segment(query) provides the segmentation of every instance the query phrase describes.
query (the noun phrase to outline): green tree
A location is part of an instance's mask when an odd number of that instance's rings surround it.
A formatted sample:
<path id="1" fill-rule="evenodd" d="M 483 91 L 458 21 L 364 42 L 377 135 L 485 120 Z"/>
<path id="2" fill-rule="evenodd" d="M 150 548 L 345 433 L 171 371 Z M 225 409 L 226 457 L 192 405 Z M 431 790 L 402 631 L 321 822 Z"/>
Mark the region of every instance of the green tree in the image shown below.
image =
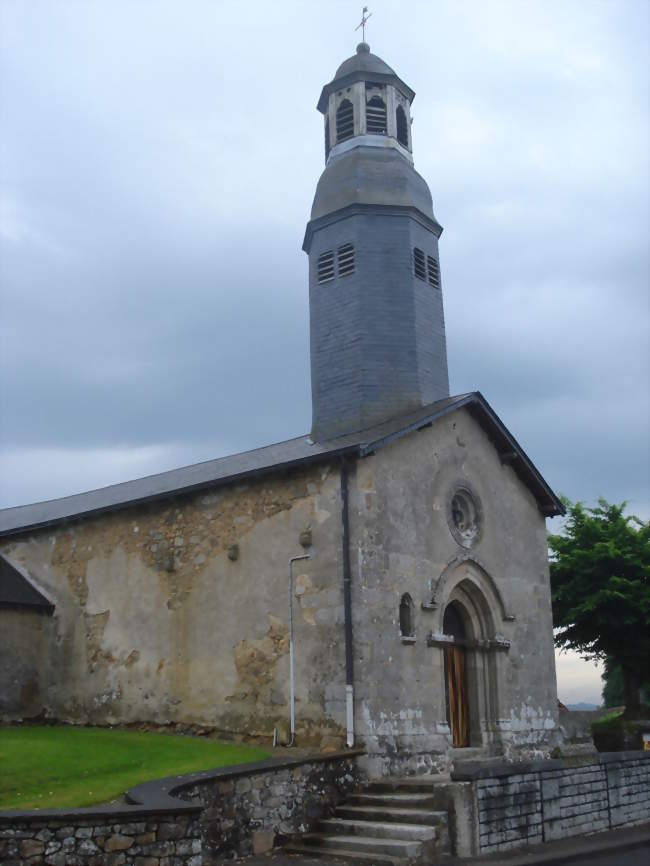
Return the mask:
<path id="1" fill-rule="evenodd" d="M 558 630 L 555 639 L 558 646 L 575 650 L 585 658 L 605 660 L 620 667 L 627 716 L 638 716 L 640 709 L 640 688 L 647 679 L 650 666 L 650 524 L 644 523 L 636 517 L 624 514 L 626 503 L 614 505 L 601 498 L 597 507 L 589 508 L 580 503 L 565 502 L 569 513 L 561 534 L 549 535 L 551 583 L 554 624 Z"/>
<path id="2" fill-rule="evenodd" d="M 604 684 L 602 692 L 603 702 L 605 707 L 618 707 L 625 704 L 623 677 L 620 665 L 614 662 L 610 658 L 606 658 L 602 678 Z M 646 680 L 641 689 L 641 698 L 643 703 L 650 703 L 650 681 Z"/>

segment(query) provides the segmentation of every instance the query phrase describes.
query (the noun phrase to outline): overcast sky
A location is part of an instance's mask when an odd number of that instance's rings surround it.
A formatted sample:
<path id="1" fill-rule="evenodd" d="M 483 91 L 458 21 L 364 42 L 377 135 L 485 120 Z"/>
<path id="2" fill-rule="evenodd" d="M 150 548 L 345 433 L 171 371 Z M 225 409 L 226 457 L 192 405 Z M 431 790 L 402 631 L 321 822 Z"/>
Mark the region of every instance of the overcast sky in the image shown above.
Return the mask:
<path id="1" fill-rule="evenodd" d="M 310 428 L 307 260 L 300 247 L 318 177 L 323 167 L 322 116 L 314 109 L 321 89 L 360 39 L 354 31 L 363 4 L 348 2 L 157 2 L 0 0 L 0 507 L 56 497 L 300 435 Z M 415 91 L 413 134 L 415 165 L 431 186 L 436 216 L 445 228 L 440 248 L 452 393 L 480 389 L 557 492 L 589 502 L 602 495 L 650 518 L 648 449 L 649 15 L 648 0 L 458 0 L 410 3 L 377 0 L 366 41 Z M 597 699 L 600 686 L 593 674 L 583 696 Z"/>

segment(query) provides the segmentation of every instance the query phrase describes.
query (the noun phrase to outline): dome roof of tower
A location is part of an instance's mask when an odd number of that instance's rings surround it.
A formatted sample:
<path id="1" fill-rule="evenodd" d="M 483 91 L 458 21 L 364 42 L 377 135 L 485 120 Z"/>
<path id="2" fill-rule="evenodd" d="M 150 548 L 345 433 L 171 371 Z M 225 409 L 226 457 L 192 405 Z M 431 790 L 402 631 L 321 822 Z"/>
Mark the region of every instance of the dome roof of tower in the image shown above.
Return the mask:
<path id="1" fill-rule="evenodd" d="M 430 191 L 426 182 L 415 170 L 407 160 L 394 149 L 360 146 L 352 149 L 330 160 L 318 182 L 311 213 L 312 221 L 353 204 L 398 207 L 413 207 L 435 222 Z"/>
<path id="2" fill-rule="evenodd" d="M 357 46 L 356 53 L 341 64 L 336 71 L 333 81 L 355 72 L 361 72 L 375 74 L 395 75 L 395 71 L 379 57 L 371 53 L 369 45 L 363 41 Z"/>
<path id="3" fill-rule="evenodd" d="M 347 87 L 357 81 L 372 80 L 378 83 L 385 83 L 394 85 L 411 103 L 415 97 L 415 93 L 406 83 L 402 81 L 392 68 L 379 57 L 371 53 L 368 43 L 362 42 L 357 47 L 355 55 L 347 59 L 338 68 L 333 79 L 323 87 L 317 107 L 321 113 L 326 113 L 329 94 L 343 87 Z"/>

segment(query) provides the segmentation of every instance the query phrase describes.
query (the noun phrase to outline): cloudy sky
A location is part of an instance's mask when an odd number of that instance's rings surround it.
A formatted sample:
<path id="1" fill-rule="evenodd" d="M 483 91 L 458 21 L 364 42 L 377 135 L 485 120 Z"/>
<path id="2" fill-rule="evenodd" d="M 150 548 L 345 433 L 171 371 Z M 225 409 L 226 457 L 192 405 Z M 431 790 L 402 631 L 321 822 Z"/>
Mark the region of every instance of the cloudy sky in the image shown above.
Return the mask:
<path id="1" fill-rule="evenodd" d="M 314 108 L 321 88 L 359 40 L 354 30 L 362 4 L 349 2 L 160 2 L 0 0 L 0 507 L 52 498 L 291 437 L 310 429 L 307 262 L 300 246 L 323 156 L 322 118 Z M 648 0 L 442 0 L 410 3 L 377 0 L 367 33 L 370 44 L 415 90 L 413 137 L 416 166 L 432 188 L 436 216 L 445 228 L 440 247 L 452 393 L 481 390 L 556 490 L 574 499 L 627 499 L 633 512 L 650 518 L 648 449 L 649 15 Z M 563 657 L 560 694 L 565 700 L 598 699 L 597 670 Z"/>

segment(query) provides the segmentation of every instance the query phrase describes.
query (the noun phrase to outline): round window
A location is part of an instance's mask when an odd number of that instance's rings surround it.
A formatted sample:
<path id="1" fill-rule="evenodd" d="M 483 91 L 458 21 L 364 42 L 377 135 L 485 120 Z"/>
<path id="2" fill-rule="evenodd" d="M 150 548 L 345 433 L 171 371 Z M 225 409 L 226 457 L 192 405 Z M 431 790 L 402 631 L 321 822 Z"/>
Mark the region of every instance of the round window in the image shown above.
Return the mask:
<path id="1" fill-rule="evenodd" d="M 458 543 L 465 547 L 470 547 L 478 537 L 480 529 L 480 509 L 477 499 L 465 487 L 456 490 L 451 499 L 449 509 L 449 522 L 451 530 Z"/>

